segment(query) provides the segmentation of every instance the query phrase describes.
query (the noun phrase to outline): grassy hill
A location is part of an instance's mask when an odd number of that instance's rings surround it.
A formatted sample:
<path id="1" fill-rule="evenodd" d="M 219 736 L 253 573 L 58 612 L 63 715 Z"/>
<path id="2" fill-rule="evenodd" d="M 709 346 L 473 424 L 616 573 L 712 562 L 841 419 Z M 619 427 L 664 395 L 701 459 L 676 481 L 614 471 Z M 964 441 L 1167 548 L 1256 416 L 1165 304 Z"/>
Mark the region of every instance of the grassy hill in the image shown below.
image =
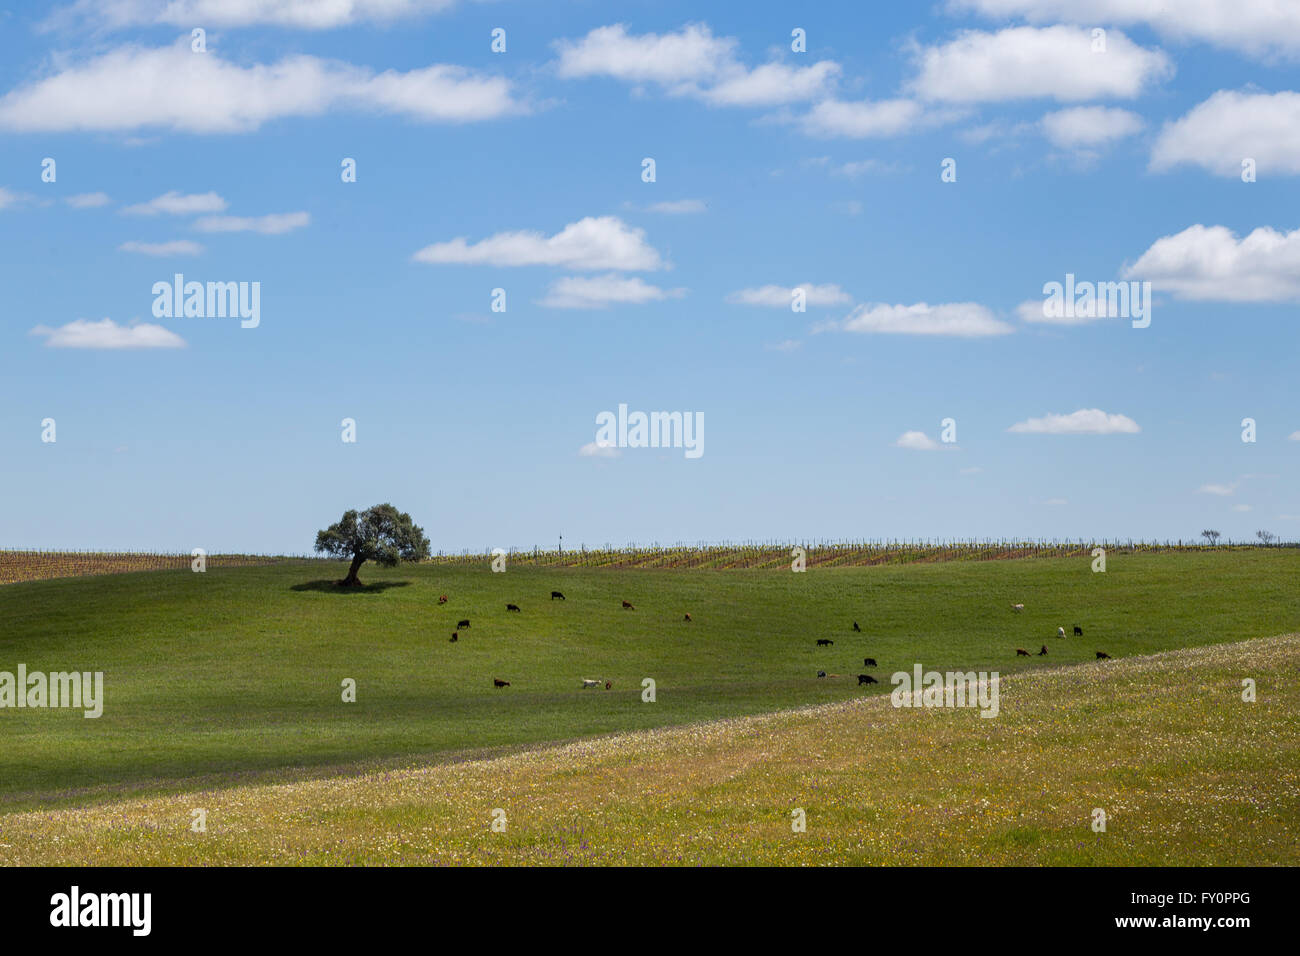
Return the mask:
<path id="1" fill-rule="evenodd" d="M 0 587 L 0 670 L 103 670 L 107 697 L 103 717 L 93 721 L 69 711 L 0 710 L 0 806 L 10 809 L 91 803 L 137 793 L 177 791 L 357 765 L 388 766 L 454 752 L 476 753 L 864 697 L 853 678 L 869 654 L 886 691 L 890 672 L 912 668 L 1017 671 L 1090 661 L 1099 648 L 1118 658 L 1283 633 L 1300 629 L 1300 551 L 1157 552 L 1111 556 L 1106 574 L 1092 574 L 1088 557 L 782 571 L 627 571 L 514 567 L 500 575 L 483 566 L 363 568 L 364 592 L 340 592 L 326 581 L 330 566 L 314 563 L 159 572 L 31 582 Z M 581 691 L 584 677 L 613 680 L 613 691 Z M 1057 640 L 1056 627 L 1082 624 L 1086 637 Z M 1014 648 L 1044 645 L 1050 656 L 1016 659 Z M 642 703 L 641 680 L 657 681 L 658 702 Z M 357 703 L 341 702 L 341 681 L 357 680 Z M 459 617 L 474 621 L 456 644 L 447 641 Z M 549 601 L 552 588 L 564 591 L 568 601 Z M 512 681 L 508 689 L 494 690 L 493 677 Z M 521 605 L 522 614 L 506 614 L 506 601 Z M 836 641 L 830 649 L 813 646 L 818 637 Z"/>
<path id="2" fill-rule="evenodd" d="M 70 810 L 0 815 L 0 863 L 102 865 L 235 864 L 807 864 L 1300 865 L 1300 738 L 1294 731 L 1300 700 L 1300 635 L 1037 671 L 1003 680 L 1000 717 L 982 720 L 974 710 L 896 710 L 881 696 L 788 712 L 608 737 L 506 756 L 288 783 L 247 785 Z M 1246 675 L 1257 681 L 1257 702 L 1242 702 L 1241 682 Z M 207 810 L 206 833 L 189 829 L 194 808 Z M 807 832 L 792 832 L 792 809 L 806 811 Z M 1108 814 L 1104 834 L 1091 828 L 1095 808 Z M 505 830 L 492 831 L 493 810 L 504 812 Z"/>

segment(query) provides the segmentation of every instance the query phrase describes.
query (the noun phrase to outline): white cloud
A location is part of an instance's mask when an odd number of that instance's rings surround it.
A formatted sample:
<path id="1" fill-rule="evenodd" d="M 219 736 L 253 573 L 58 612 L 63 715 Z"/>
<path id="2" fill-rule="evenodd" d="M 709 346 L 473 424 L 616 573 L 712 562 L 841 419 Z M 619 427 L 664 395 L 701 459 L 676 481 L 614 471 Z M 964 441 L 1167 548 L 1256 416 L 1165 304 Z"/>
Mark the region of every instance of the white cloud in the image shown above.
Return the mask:
<path id="1" fill-rule="evenodd" d="M 1046 299 L 1024 301 L 1016 307 L 1017 317 L 1022 321 L 1028 323 L 1058 325 L 1082 325 L 1108 318 L 1103 308 L 1094 311 L 1098 314 L 1067 315 L 1065 309 L 1060 309 L 1061 315 L 1045 314 Z M 1076 313 L 1080 311 L 1087 312 L 1088 310 L 1074 310 Z"/>
<path id="2" fill-rule="evenodd" d="M 606 275 L 587 278 L 579 277 L 562 277 L 551 284 L 546 295 L 538 304 L 550 308 L 574 308 L 587 309 L 604 308 L 610 305 L 626 305 L 641 304 L 683 296 L 685 289 L 666 290 L 647 283 L 638 277 L 626 277 L 611 273 Z"/>
<path id="3" fill-rule="evenodd" d="M 118 246 L 119 251 L 133 252 L 156 257 L 190 256 L 202 254 L 204 247 L 200 244 L 190 240 L 177 240 L 160 243 L 151 243 L 132 240 L 125 242 Z"/>
<path id="4" fill-rule="evenodd" d="M 674 96 L 692 96 L 716 106 L 770 106 L 812 99 L 822 96 L 841 69 L 834 61 L 820 61 L 808 66 L 794 66 L 775 61 L 753 68 L 745 67 L 737 57 L 739 42 L 732 37 L 715 37 L 706 24 L 690 24 L 675 32 L 629 34 L 624 23 L 595 28 L 579 40 L 560 40 L 554 44 L 559 54 L 557 73 L 564 78 L 608 77 L 635 84 L 654 83 Z"/>
<path id="5" fill-rule="evenodd" d="M 996 18 L 1022 17 L 1032 22 L 1056 22 L 1061 20 L 1087 24 L 1146 24 L 1165 36 L 1182 40 L 1199 40 L 1215 46 L 1253 53 L 1300 52 L 1300 6 L 1287 0 L 1179 0 L 1175 3 L 1164 0 L 949 0 L 954 10 L 974 10 Z"/>
<path id="6" fill-rule="evenodd" d="M 199 194 L 182 194 L 176 191 L 170 191 L 147 202 L 128 206 L 121 210 L 122 214 L 152 216 L 161 214 L 176 215 L 194 215 L 224 211 L 228 205 L 227 201 L 214 192 Z"/>
<path id="7" fill-rule="evenodd" d="M 549 237 L 537 231 L 519 231 L 499 233 L 472 244 L 463 237 L 427 246 L 412 256 L 417 261 L 434 264 L 517 266 L 542 265 L 584 270 L 652 271 L 665 267 L 659 253 L 646 243 L 644 231 L 630 226 L 616 216 L 588 217 L 567 225 L 561 232 Z"/>
<path id="8" fill-rule="evenodd" d="M 1242 503 L 1232 505 L 1231 510 L 1235 512 L 1248 512 L 1252 510 L 1252 506 Z"/>
<path id="9" fill-rule="evenodd" d="M 1045 501 L 1044 504 L 1051 506 L 1065 506 L 1069 504 L 1068 499 L 1062 498 L 1052 498 Z"/>
<path id="10" fill-rule="evenodd" d="M 1093 53 L 1090 29 L 1055 24 L 1049 28 L 1012 27 L 993 33 L 970 30 L 943 44 L 915 49 L 918 72 L 909 89 L 922 99 L 967 103 L 1048 97 L 1067 102 L 1104 98 L 1134 98 L 1149 85 L 1172 74 L 1173 66 L 1163 52 L 1141 48 L 1116 29 L 1108 31 L 1105 53 Z"/>
<path id="11" fill-rule="evenodd" d="M 0 210 L 15 204 L 22 198 L 17 194 L 3 187 L 0 187 Z"/>
<path id="12" fill-rule="evenodd" d="M 794 287 L 773 285 L 741 289 L 726 296 L 727 301 L 736 304 L 791 309 L 794 289 L 803 289 L 805 296 L 805 305 L 819 307 L 848 304 L 852 300 L 850 295 L 835 284 L 816 285 L 809 283 L 804 283 Z"/>
<path id="13" fill-rule="evenodd" d="M 99 192 L 72 195 L 66 198 L 67 204 L 78 209 L 103 207 L 111 203 L 111 198 L 105 193 Z"/>
<path id="14" fill-rule="evenodd" d="M 802 341 L 791 339 L 787 339 L 777 343 L 764 346 L 767 351 L 788 352 L 796 351 L 802 347 Z"/>
<path id="15" fill-rule="evenodd" d="M 1049 414 L 1040 418 L 1032 418 L 1009 427 L 1008 431 L 1014 433 L 1075 435 L 1088 434 L 1100 435 L 1139 433 L 1140 427 L 1130 418 L 1121 414 L 1108 414 L 1096 408 L 1079 410 L 1069 414 Z"/>
<path id="16" fill-rule="evenodd" d="M 844 320 L 822 324 L 817 331 L 832 330 L 863 333 L 903 334 L 932 336 L 981 337 L 1003 335 L 1013 331 L 1013 327 L 997 319 L 989 309 L 976 303 L 933 304 L 919 303 L 910 305 L 870 304 L 858 305 Z"/>
<path id="17" fill-rule="evenodd" d="M 889 163 L 876 159 L 867 159 L 858 161 L 849 161 L 834 167 L 832 171 L 837 174 L 853 179 L 866 175 L 886 174 L 895 172 L 900 168 L 894 163 Z"/>
<path id="18" fill-rule="evenodd" d="M 723 106 L 761 106 L 785 104 L 816 99 L 829 87 L 831 80 L 840 73 L 839 65 L 831 61 L 821 61 L 806 67 L 795 67 L 777 62 L 769 63 L 748 71 L 734 68 L 723 75 L 719 82 L 702 92 L 701 97 L 709 104 Z"/>
<path id="19" fill-rule="evenodd" d="M 301 212 L 270 214 L 258 217 L 216 216 L 206 216 L 195 221 L 194 228 L 200 231 L 209 233 L 230 232 L 254 232 L 266 235 L 279 235 L 310 225 L 310 214 Z"/>
<path id="20" fill-rule="evenodd" d="M 911 450 L 937 450 L 942 447 L 939 443 L 928 437 L 923 431 L 906 431 L 894 443 L 895 447 Z"/>
<path id="21" fill-rule="evenodd" d="M 1197 165 L 1214 174 L 1229 177 L 1240 177 L 1244 159 L 1254 159 L 1259 176 L 1300 174 L 1300 93 L 1285 90 L 1274 94 L 1220 90 L 1176 120 L 1164 125 L 1152 150 L 1150 168 L 1156 171 L 1165 171 L 1181 164 Z"/>
<path id="22" fill-rule="evenodd" d="M 610 445 L 602 445 L 594 441 L 583 445 L 579 449 L 579 455 L 583 457 L 614 458 L 618 457 L 620 453 L 617 447 Z"/>
<path id="23" fill-rule="evenodd" d="M 180 348 L 185 346 L 184 339 L 160 325 L 143 323 L 122 326 L 106 318 L 98 322 L 79 319 L 57 328 L 38 325 L 31 330 L 30 334 L 45 338 L 47 347 L 110 350 L 156 348 Z"/>
<path id="24" fill-rule="evenodd" d="M 1160 238 L 1122 273 L 1126 278 L 1149 280 L 1157 290 L 1170 292 L 1182 299 L 1230 302 L 1281 302 L 1300 301 L 1300 229 L 1287 233 L 1261 226 L 1240 240 L 1228 227 L 1196 224 L 1174 235 Z"/>
<path id="25" fill-rule="evenodd" d="M 1232 496 L 1235 492 L 1237 484 L 1222 484 L 1210 483 L 1201 486 L 1198 490 L 1199 493 L 1221 496 Z"/>
<path id="26" fill-rule="evenodd" d="M 653 203 L 646 207 L 648 212 L 671 215 L 682 215 L 703 213 L 708 208 L 703 200 L 695 199 L 684 199 Z"/>
<path id="27" fill-rule="evenodd" d="M 911 130 L 922 122 L 923 107 L 918 103 L 908 99 L 848 101 L 829 99 L 816 103 L 809 112 L 797 120 L 807 134 L 820 137 L 866 138 L 898 136 Z"/>
<path id="28" fill-rule="evenodd" d="M 121 131 L 155 127 L 202 134 L 250 132 L 270 121 L 286 117 L 316 116 L 342 109 L 398 114 L 425 121 L 464 122 L 491 119 L 524 110 L 512 97 L 510 81 L 449 65 L 436 65 L 404 72 L 390 70 L 376 75 L 371 69 L 305 55 L 291 56 L 272 64 L 241 66 L 222 60 L 214 51 L 196 56 L 186 44 L 161 48 L 122 47 L 83 62 L 65 65 L 53 74 L 7 93 L 0 100 L 0 128 L 26 132 L 89 131 Z"/>
<path id="29" fill-rule="evenodd" d="M 80 17 L 114 28 L 154 24 L 164 24 L 189 28 L 196 24 L 224 27 L 241 27 L 264 25 L 314 30 L 330 29 L 368 22 L 384 24 L 402 18 L 443 11 L 453 6 L 454 0 L 273 0 L 92 0 L 79 0 L 71 7 L 52 18 L 55 25 Z"/>
<path id="30" fill-rule="evenodd" d="M 1300 430 L 1292 433 L 1288 436 L 1288 440 L 1293 441 L 1300 441 Z"/>
<path id="31" fill-rule="evenodd" d="M 1097 106 L 1085 106 L 1065 109 L 1047 114 L 1040 120 L 1044 134 L 1053 145 L 1062 149 L 1077 149 L 1104 146 L 1114 141 L 1137 133 L 1144 125 L 1141 117 L 1134 113 L 1123 109 Z"/>

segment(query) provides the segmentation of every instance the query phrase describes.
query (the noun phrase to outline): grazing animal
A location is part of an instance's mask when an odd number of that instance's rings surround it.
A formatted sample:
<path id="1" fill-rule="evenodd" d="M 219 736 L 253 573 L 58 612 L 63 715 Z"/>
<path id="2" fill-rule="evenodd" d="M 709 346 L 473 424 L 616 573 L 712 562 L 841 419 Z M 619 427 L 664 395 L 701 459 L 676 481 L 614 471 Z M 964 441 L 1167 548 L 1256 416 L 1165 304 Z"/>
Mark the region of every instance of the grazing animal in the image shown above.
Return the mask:
<path id="1" fill-rule="evenodd" d="M 819 639 L 815 642 L 817 646 L 829 646 L 833 645 L 833 641 L 829 639 Z"/>
<path id="2" fill-rule="evenodd" d="M 629 602 L 623 599 L 622 604 L 622 609 L 631 609 L 635 610 L 634 606 Z"/>
<path id="3" fill-rule="evenodd" d="M 511 686 L 509 682 L 494 678 L 494 688 L 502 688 Z"/>
<path id="4" fill-rule="evenodd" d="M 853 624 L 853 631 L 860 633 L 861 630 L 859 626 L 858 622 L 854 621 Z"/>
<path id="5" fill-rule="evenodd" d="M 506 608 L 507 611 L 519 612 L 520 610 L 519 606 L 511 603 L 507 603 Z"/>
<path id="6" fill-rule="evenodd" d="M 566 600 L 564 595 L 558 591 L 551 591 L 551 600 L 559 599 L 560 600 Z"/>
<path id="7" fill-rule="evenodd" d="M 1044 656 L 1048 654 L 1048 650 L 1046 645 L 1043 645 L 1038 655 L 1039 656 Z"/>
<path id="8" fill-rule="evenodd" d="M 823 670 L 819 670 L 817 675 L 819 679 L 821 678 L 825 678 L 827 673 Z"/>
<path id="9" fill-rule="evenodd" d="M 1023 612 L 1025 605 L 1022 603 L 1021 603 L 1011 605 L 1013 612 Z"/>
<path id="10" fill-rule="evenodd" d="M 592 679 L 582 679 L 582 686 L 584 689 L 593 688 L 597 688 L 601 685 L 601 681 Z"/>
<path id="11" fill-rule="evenodd" d="M 470 627 L 470 622 L 467 618 L 459 621 L 457 625 L 457 630 Z"/>
<path id="12" fill-rule="evenodd" d="M 1026 656 L 1026 657 L 1030 656 L 1028 651 L 1017 647 L 1016 652 L 1016 656 Z"/>
<path id="13" fill-rule="evenodd" d="M 445 604 L 449 601 L 446 595 L 441 595 L 438 600 L 438 604 L 441 605 Z"/>
<path id="14" fill-rule="evenodd" d="M 458 633 L 453 631 L 449 639 L 449 642 L 458 642 Z"/>
<path id="15" fill-rule="evenodd" d="M 878 666 L 876 660 L 873 658 L 868 657 L 864 659 L 864 666 L 869 667 L 873 667 Z"/>
<path id="16" fill-rule="evenodd" d="M 1096 651 L 1096 657 L 1098 660 L 1107 659 L 1111 659 L 1107 653 L 1100 651 Z"/>
<path id="17" fill-rule="evenodd" d="M 869 675 L 859 674 L 858 676 L 858 685 L 860 686 L 866 684 L 874 684 L 879 683 L 875 678 Z"/>
<path id="18" fill-rule="evenodd" d="M 1078 625 L 1073 626 L 1073 632 L 1075 636 L 1083 636 L 1083 629 Z"/>
<path id="19" fill-rule="evenodd" d="M 1066 635 L 1063 627 L 1058 627 L 1057 636 L 1060 638 L 1064 638 Z"/>
<path id="20" fill-rule="evenodd" d="M 686 613 L 684 617 L 684 622 L 692 622 L 692 618 L 690 614 L 691 613 Z"/>
<path id="21" fill-rule="evenodd" d="M 612 681 L 606 681 L 605 684 L 605 689 L 608 690 L 612 689 Z"/>

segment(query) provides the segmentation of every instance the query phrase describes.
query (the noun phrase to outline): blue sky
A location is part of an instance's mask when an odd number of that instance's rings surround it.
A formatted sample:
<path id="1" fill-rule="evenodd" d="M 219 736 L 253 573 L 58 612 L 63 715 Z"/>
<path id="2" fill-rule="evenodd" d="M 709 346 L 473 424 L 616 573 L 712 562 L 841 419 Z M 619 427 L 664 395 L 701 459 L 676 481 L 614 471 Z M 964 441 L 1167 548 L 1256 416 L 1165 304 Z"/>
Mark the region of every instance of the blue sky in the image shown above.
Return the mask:
<path id="1" fill-rule="evenodd" d="M 3 547 L 302 552 L 343 510 L 389 500 L 416 517 L 438 549 L 720 540 L 907 537 L 1190 538 L 1209 526 L 1237 538 L 1300 535 L 1296 306 L 1299 300 L 1300 12 L 1259 0 L 1195 0 L 1174 20 L 1141 0 L 966 0 L 928 5 L 447 2 L 112 2 L 12 6 L 0 16 L 0 225 Z M 1044 286 L 1072 274 L 1081 282 L 1150 281 L 1154 295 L 1149 328 L 1115 316 L 1065 323 L 1043 317 Z M 596 415 L 619 407 L 702 414 L 704 450 L 595 447 Z M 260 282 L 260 325 L 222 317 L 155 317 L 152 286 L 182 272 L 188 281 Z M 790 289 L 807 285 L 807 311 L 792 312 Z M 343 418 L 356 420 L 356 443 L 341 441 Z M 356 182 L 342 182 L 342 159 L 356 159 Z M 1242 419 L 1256 420 L 1257 441 L 1242 442 Z M 942 442 L 942 419 L 956 420 L 956 442 Z M 506 52 L 491 51 L 493 29 L 505 30 Z M 41 441 L 45 418 L 56 420 L 56 442 Z M 492 312 L 493 289 L 505 289 L 506 311 Z"/>

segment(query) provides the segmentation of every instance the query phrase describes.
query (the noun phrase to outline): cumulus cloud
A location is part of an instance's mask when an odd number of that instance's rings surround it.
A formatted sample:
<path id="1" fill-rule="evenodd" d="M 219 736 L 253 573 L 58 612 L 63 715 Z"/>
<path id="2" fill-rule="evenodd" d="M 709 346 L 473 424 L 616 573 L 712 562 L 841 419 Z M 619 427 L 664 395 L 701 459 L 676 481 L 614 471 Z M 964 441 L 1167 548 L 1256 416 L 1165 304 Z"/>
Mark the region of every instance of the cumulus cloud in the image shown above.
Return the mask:
<path id="1" fill-rule="evenodd" d="M 1140 116 L 1124 109 L 1095 106 L 1085 106 L 1065 109 L 1047 114 L 1040 120 L 1045 137 L 1055 146 L 1062 149 L 1082 149 L 1100 147 L 1136 133 L 1141 130 L 1144 124 Z"/>
<path id="2" fill-rule="evenodd" d="M 254 232 L 266 235 L 279 235 L 310 225 L 310 214 L 301 212 L 270 214 L 258 217 L 210 216 L 199 218 L 193 225 L 197 230 L 210 233 L 237 232 Z"/>
<path id="3" fill-rule="evenodd" d="M 817 307 L 849 304 L 852 300 L 851 296 L 835 284 L 816 285 L 809 283 L 804 283 L 794 287 L 773 285 L 741 289 L 728 295 L 726 301 L 736 304 L 789 309 L 792 305 L 794 289 L 800 289 L 805 293 L 805 305 Z"/>
<path id="4" fill-rule="evenodd" d="M 81 209 L 102 207 L 111 203 L 111 198 L 105 193 L 99 192 L 72 195 L 66 198 L 66 203 L 74 208 Z"/>
<path id="5" fill-rule="evenodd" d="M 205 249 L 202 245 L 190 240 L 177 240 L 159 243 L 151 243 L 133 240 L 125 242 L 118 246 L 119 251 L 132 252 L 157 257 L 192 256 L 201 254 Z"/>
<path id="6" fill-rule="evenodd" d="M 911 450 L 918 450 L 923 451 L 938 450 L 944 446 L 930 438 L 922 431 L 906 431 L 894 443 L 895 447 Z"/>
<path id="7" fill-rule="evenodd" d="M 966 30 L 950 41 L 936 46 L 919 46 L 914 51 L 918 72 L 908 88 L 923 99 L 960 103 L 976 103 L 1047 97 L 1067 102 L 1106 98 L 1135 98 L 1152 84 L 1173 74 L 1173 66 L 1164 52 L 1139 47 L 1118 30 L 1108 30 L 1105 53 L 1093 52 L 1091 29 L 1062 25 L 1041 28 L 1022 26 L 991 32 Z"/>
<path id="8" fill-rule="evenodd" d="M 1163 35 L 1176 39 L 1202 41 L 1211 45 L 1251 53 L 1300 53 L 1300 6 L 1285 0 L 1179 0 L 1175 3 L 1152 0 L 950 0 L 949 6 L 960 12 L 973 10 L 995 18 L 1022 17 L 1032 22 L 1057 22 L 1062 20 L 1079 23 L 1138 24 L 1150 26 Z"/>
<path id="9" fill-rule="evenodd" d="M 47 347 L 107 350 L 162 348 L 180 348 L 185 346 L 184 340 L 173 332 L 160 325 L 144 323 L 120 325 L 108 318 L 96 322 L 80 319 L 57 328 L 40 325 L 33 328 L 29 334 L 44 338 Z"/>
<path id="10" fill-rule="evenodd" d="M 580 39 L 556 41 L 558 74 L 566 79 L 607 77 L 634 84 L 655 84 L 673 96 L 692 96 L 712 105 L 749 107 L 777 105 L 813 99 L 822 96 L 841 69 L 834 61 L 819 61 L 807 66 L 794 66 L 775 61 L 750 69 L 738 59 L 738 42 L 735 38 L 714 36 L 706 24 L 690 24 L 675 32 L 630 34 L 623 23 L 595 28 Z"/>
<path id="11" fill-rule="evenodd" d="M 475 243 L 459 238 L 425 247 L 414 254 L 415 261 L 433 264 L 515 266 L 541 265 L 583 270 L 653 271 L 665 267 L 659 253 L 646 243 L 644 230 L 631 227 L 617 216 L 589 217 L 568 225 L 559 233 L 549 236 L 537 231 L 501 232 Z"/>
<path id="12" fill-rule="evenodd" d="M 798 118 L 798 123 L 807 134 L 820 137 L 865 138 L 884 138 L 897 136 L 907 132 L 922 122 L 924 109 L 919 103 L 908 99 L 846 101 L 834 99 L 826 99 L 814 105 L 808 113 Z"/>
<path id="13" fill-rule="evenodd" d="M 1288 436 L 1288 440 L 1293 441 L 1300 441 L 1300 430 L 1292 433 Z"/>
<path id="14" fill-rule="evenodd" d="M 1153 171 L 1165 171 L 1183 164 L 1197 165 L 1216 175 L 1236 177 L 1241 176 L 1243 159 L 1254 159 L 1260 176 L 1277 174 L 1300 175 L 1300 93 L 1285 91 L 1272 94 L 1221 90 L 1193 108 L 1185 115 L 1163 127 L 1153 147 L 1149 165 Z"/>
<path id="15" fill-rule="evenodd" d="M 545 296 L 538 304 L 550 308 L 567 308 L 590 309 L 604 308 L 613 305 L 634 305 L 680 297 L 686 292 L 682 289 L 666 290 L 647 283 L 638 277 L 626 277 L 611 273 L 606 275 L 586 278 L 580 277 L 563 277 L 552 283 Z"/>
<path id="16" fill-rule="evenodd" d="M 1095 314 L 1087 314 L 1089 310 L 1074 310 L 1074 315 L 1066 314 L 1066 309 L 1061 309 L 1059 315 L 1053 310 L 1047 310 L 1046 299 L 1022 301 L 1016 308 L 1016 315 L 1023 322 L 1034 324 L 1067 325 L 1081 325 L 1110 318 L 1104 309 L 1093 310 Z"/>
<path id="17" fill-rule="evenodd" d="M 961 337 L 968 338 L 1003 335 L 1013 331 L 1013 327 L 997 319 L 989 309 L 976 303 L 965 302 L 933 305 L 918 303 L 910 305 L 894 304 L 860 304 L 845 319 L 820 325 L 817 331 L 834 330 L 861 333 L 896 334 Z"/>
<path id="18" fill-rule="evenodd" d="M 1199 493 L 1209 494 L 1217 496 L 1231 496 L 1235 494 L 1237 484 L 1221 484 L 1209 483 L 1201 486 L 1198 490 Z"/>
<path id="19" fill-rule="evenodd" d="M 512 96 L 510 81 L 450 65 L 435 65 L 403 72 L 391 70 L 378 74 L 367 68 L 305 55 L 290 56 L 272 64 L 237 65 L 221 59 L 214 51 L 196 56 L 186 44 L 162 48 L 122 47 L 82 62 L 67 63 L 50 75 L 0 96 L 0 128 L 22 132 L 119 131 L 158 128 L 201 134 L 249 133 L 270 121 L 287 117 L 317 116 L 336 110 L 392 113 L 424 121 L 465 122 L 492 119 L 524 110 Z"/>
<path id="20" fill-rule="evenodd" d="M 1132 434 L 1140 432 L 1140 428 L 1134 420 L 1122 414 L 1109 414 L 1096 408 L 1079 410 L 1069 414 L 1049 414 L 1040 418 L 1032 418 L 1009 427 L 1008 431 L 1013 433 L 1074 435 L 1091 434 L 1097 435 L 1118 434 Z"/>
<path id="21" fill-rule="evenodd" d="M 1300 229 L 1285 233 L 1261 226 L 1240 240 L 1228 227 L 1196 224 L 1174 235 L 1160 238 L 1123 272 L 1126 278 L 1149 280 L 1157 290 L 1170 292 L 1181 299 L 1233 302 L 1290 302 L 1300 300 Z"/>
<path id="22" fill-rule="evenodd" d="M 162 214 L 173 215 L 194 215 L 224 211 L 228 205 L 227 201 L 214 192 L 198 194 L 182 194 L 176 191 L 170 191 L 147 202 L 124 207 L 120 212 L 130 215 L 154 216 Z"/>
<path id="23" fill-rule="evenodd" d="M 703 200 L 696 199 L 682 199 L 653 203 L 646 207 L 647 211 L 655 213 L 670 215 L 683 215 L 704 213 L 707 207 Z"/>
<path id="24" fill-rule="evenodd" d="M 612 445 L 604 445 L 594 441 L 583 445 L 579 449 L 578 454 L 583 457 L 612 458 L 618 457 L 620 453 L 618 448 Z"/>
<path id="25" fill-rule="evenodd" d="M 423 14 L 440 12 L 454 6 L 455 0 L 280 0 L 89 0 L 78 1 L 52 19 L 51 25 L 56 26 L 81 18 L 112 28 L 158 24 L 189 28 L 196 24 L 231 28 L 263 25 L 312 30 L 323 30 L 364 23 L 386 23 Z"/>

